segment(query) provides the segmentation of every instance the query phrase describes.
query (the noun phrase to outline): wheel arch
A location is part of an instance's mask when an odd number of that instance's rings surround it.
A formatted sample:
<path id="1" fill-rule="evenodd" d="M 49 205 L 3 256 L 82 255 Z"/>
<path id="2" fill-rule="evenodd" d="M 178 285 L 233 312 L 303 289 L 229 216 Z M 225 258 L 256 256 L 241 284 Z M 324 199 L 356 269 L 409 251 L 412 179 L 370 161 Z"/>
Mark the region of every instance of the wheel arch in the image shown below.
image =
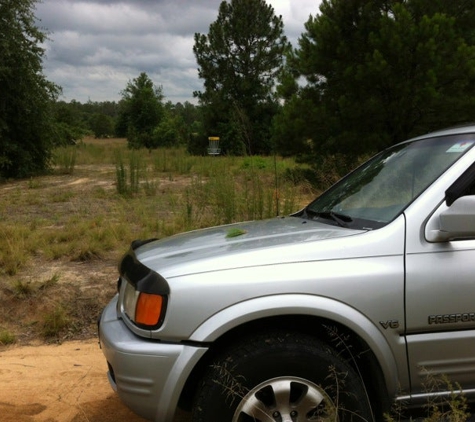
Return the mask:
<path id="1" fill-rule="evenodd" d="M 323 341 L 349 361 L 357 372 L 361 373 L 363 380 L 374 403 L 380 403 L 382 408 L 377 411 L 387 410 L 390 395 L 395 394 L 394 388 L 397 388 L 397 369 L 396 362 L 387 341 L 371 321 L 351 307 L 330 299 L 305 295 L 280 295 L 271 297 L 259 298 L 232 306 L 213 316 L 196 330 L 190 339 L 195 342 L 206 342 L 210 344 L 210 349 L 202 358 L 189 377 L 182 394 L 180 405 L 185 408 L 189 407 L 195 389 L 205 369 L 220 351 L 250 334 L 275 328 L 280 328 L 312 335 Z"/>

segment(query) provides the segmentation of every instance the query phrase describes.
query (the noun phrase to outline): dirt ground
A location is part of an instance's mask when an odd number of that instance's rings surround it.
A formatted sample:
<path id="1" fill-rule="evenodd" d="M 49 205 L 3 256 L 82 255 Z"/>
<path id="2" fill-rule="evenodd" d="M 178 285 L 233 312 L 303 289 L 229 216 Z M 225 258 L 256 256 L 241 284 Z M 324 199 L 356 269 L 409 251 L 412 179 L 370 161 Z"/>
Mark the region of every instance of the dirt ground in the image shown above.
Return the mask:
<path id="1" fill-rule="evenodd" d="M 115 421 L 140 422 L 145 420 L 134 414 L 120 402 L 119 398 L 109 385 L 106 374 L 108 367 L 95 339 L 91 340 L 66 342 L 60 345 L 13 346 L 0 351 L 0 421 L 5 422 L 110 422 Z M 187 413 L 178 411 L 174 422 L 189 422 L 190 418 Z"/>

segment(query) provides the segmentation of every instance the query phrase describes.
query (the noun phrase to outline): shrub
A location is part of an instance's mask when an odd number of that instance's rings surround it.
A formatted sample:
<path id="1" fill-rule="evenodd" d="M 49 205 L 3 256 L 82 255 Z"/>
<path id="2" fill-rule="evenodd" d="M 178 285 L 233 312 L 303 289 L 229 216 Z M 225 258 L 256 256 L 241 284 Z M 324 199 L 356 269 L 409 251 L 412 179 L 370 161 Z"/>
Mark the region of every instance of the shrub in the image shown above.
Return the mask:
<path id="1" fill-rule="evenodd" d="M 16 337 L 14 334 L 7 330 L 0 330 L 0 345 L 8 345 L 12 344 L 16 342 Z"/>
<path id="2" fill-rule="evenodd" d="M 49 339 L 53 337 L 59 337 L 60 333 L 68 327 L 70 321 L 67 313 L 65 309 L 62 305 L 56 305 L 54 309 L 45 313 L 43 316 L 41 326 L 41 334 L 45 339 Z"/>

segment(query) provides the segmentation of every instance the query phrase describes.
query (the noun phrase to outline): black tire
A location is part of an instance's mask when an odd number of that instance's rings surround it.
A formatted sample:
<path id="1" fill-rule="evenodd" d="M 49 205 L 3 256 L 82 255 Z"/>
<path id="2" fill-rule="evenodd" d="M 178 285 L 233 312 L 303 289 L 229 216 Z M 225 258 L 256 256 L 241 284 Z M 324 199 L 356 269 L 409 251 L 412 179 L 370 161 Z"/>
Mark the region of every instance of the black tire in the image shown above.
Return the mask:
<path id="1" fill-rule="evenodd" d="M 192 412 L 192 422 L 266 422 L 279 421 L 283 422 L 308 421 L 369 421 L 373 420 L 369 403 L 362 381 L 348 363 L 341 359 L 326 345 L 308 335 L 274 331 L 251 336 L 225 350 L 210 366 L 203 378 L 195 397 Z"/>

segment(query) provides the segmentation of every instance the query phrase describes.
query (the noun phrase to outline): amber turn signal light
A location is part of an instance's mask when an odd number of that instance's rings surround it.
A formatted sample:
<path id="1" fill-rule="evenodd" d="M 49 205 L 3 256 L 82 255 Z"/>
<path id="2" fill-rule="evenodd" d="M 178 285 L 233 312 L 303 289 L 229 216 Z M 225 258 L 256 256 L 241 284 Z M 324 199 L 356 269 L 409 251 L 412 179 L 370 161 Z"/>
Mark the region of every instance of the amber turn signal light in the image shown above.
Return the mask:
<path id="1" fill-rule="evenodd" d="M 163 302 L 163 297 L 159 295 L 150 294 L 141 292 L 137 301 L 135 316 L 135 323 L 142 324 L 148 326 L 154 326 L 158 324 L 162 310 Z"/>

